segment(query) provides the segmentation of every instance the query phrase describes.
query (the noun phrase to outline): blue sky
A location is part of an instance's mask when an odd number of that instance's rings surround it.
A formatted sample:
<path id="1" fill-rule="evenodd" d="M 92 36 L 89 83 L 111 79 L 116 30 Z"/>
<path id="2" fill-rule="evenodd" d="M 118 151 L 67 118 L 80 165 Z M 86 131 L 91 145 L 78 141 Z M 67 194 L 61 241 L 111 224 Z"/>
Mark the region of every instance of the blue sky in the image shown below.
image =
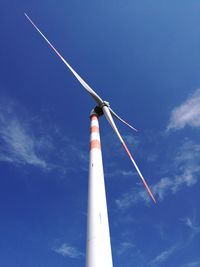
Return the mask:
<path id="1" fill-rule="evenodd" d="M 141 131 L 135 133 L 117 122 L 121 132 L 154 193 L 158 203 L 156 208 L 146 194 L 136 173 L 113 132 L 103 117 L 100 120 L 101 134 L 114 266 L 139 267 L 200 267 L 200 214 L 199 210 L 200 142 L 199 134 L 200 124 L 200 2 L 193 0 L 160 0 L 94 1 L 69 0 L 65 1 L 47 0 L 6 1 L 2 0 L 0 11 L 0 56 L 1 60 L 0 91 L 0 234 L 0 265 L 6 267 L 46 266 L 50 267 L 85 266 L 86 223 L 89 132 L 89 114 L 94 105 L 93 101 L 26 19 L 23 13 L 27 12 L 40 28 L 75 69 L 97 92 L 103 99 L 109 100 L 114 110 Z"/>

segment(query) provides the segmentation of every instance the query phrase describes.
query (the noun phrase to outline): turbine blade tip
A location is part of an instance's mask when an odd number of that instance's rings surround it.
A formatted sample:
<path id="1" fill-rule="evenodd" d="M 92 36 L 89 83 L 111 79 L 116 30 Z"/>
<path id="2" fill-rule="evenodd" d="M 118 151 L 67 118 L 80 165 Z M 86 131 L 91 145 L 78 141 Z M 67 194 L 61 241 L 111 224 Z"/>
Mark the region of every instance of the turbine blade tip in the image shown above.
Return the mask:
<path id="1" fill-rule="evenodd" d="M 153 199 L 154 203 L 157 207 L 157 203 L 154 197 Z"/>
<path id="2" fill-rule="evenodd" d="M 24 12 L 24 14 L 28 21 L 29 20 L 30 22 L 30 19 L 26 12 Z"/>

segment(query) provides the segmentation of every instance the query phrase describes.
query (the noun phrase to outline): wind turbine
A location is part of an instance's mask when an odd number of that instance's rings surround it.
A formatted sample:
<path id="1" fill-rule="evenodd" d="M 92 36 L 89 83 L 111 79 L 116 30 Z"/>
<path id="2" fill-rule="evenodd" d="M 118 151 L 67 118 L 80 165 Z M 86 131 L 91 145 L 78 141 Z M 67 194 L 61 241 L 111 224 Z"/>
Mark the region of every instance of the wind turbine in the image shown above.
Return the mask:
<path id="1" fill-rule="evenodd" d="M 90 94 L 96 103 L 96 107 L 92 111 L 90 115 L 91 124 L 90 131 L 90 149 L 89 172 L 88 199 L 88 210 L 87 233 L 87 244 L 86 267 L 113 267 L 112 258 L 112 254 L 111 250 L 110 237 L 108 217 L 104 178 L 101 148 L 98 117 L 104 115 L 116 134 L 118 138 L 129 157 L 137 172 L 152 200 L 156 203 L 155 199 L 135 161 L 118 130 L 114 121 L 113 116 L 132 129 L 136 131 L 136 129 L 125 121 L 112 110 L 108 102 L 103 100 L 79 75 L 70 65 L 56 49 L 25 12 L 26 17 L 53 50 L 64 63 L 77 79 L 88 93 Z"/>

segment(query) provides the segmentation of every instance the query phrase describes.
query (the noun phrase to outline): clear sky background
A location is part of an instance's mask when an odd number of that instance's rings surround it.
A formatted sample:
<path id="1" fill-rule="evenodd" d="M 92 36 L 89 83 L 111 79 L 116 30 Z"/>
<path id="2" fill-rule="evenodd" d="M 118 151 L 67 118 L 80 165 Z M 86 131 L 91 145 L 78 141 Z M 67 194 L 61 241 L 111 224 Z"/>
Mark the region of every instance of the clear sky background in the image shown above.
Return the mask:
<path id="1" fill-rule="evenodd" d="M 78 267 L 85 266 L 85 260 L 89 135 L 89 114 L 94 105 L 93 101 L 65 66 L 26 19 L 23 12 L 28 14 L 76 70 L 97 92 L 104 99 L 110 101 L 112 108 L 130 123 L 140 130 L 137 134 L 117 122 L 120 130 L 157 199 L 158 205 L 154 205 L 147 195 L 134 169 L 112 130 L 103 116 L 100 120 L 101 133 L 113 255 L 114 267 L 200 267 L 200 182 L 200 23 L 200 2 L 195 0 L 123 0 L 84 0 L 23 0 L 19 1 L 2 0 L 0 6 L 0 183 L 0 267 Z"/>

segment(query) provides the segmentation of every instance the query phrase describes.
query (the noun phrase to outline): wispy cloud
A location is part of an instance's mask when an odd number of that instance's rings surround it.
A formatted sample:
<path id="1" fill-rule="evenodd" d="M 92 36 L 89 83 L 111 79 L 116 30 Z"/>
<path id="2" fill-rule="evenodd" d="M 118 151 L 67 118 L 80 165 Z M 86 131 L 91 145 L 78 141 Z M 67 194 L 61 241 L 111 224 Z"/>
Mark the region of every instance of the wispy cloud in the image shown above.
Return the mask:
<path id="1" fill-rule="evenodd" d="M 83 253 L 81 252 L 76 248 L 67 243 L 65 243 L 61 244 L 61 245 L 57 247 L 53 247 L 52 250 L 58 254 L 60 254 L 60 255 L 74 259 L 76 259 L 82 257 L 83 257 Z"/>
<path id="2" fill-rule="evenodd" d="M 200 231 L 200 225 L 197 225 L 194 221 L 194 220 L 188 217 L 186 218 L 185 219 L 185 225 L 189 227 L 191 230 L 196 231 Z"/>
<path id="3" fill-rule="evenodd" d="M 200 89 L 197 89 L 193 95 L 191 96 L 184 102 L 179 106 L 173 109 L 171 113 L 170 119 L 167 127 L 167 131 L 174 129 L 176 130 L 184 128 L 185 126 L 198 127 L 200 126 Z"/>
<path id="4" fill-rule="evenodd" d="M 187 171 L 182 174 L 182 175 L 170 178 L 166 177 L 165 178 L 161 178 L 159 182 L 150 187 L 157 200 L 162 201 L 165 197 L 167 195 L 171 193 L 173 194 L 177 193 L 180 189 L 181 187 L 185 186 L 189 187 L 193 185 L 197 182 L 197 178 L 191 173 L 187 170 Z M 144 202 L 148 203 L 151 201 L 149 197 L 147 192 L 140 186 L 135 190 L 136 192 L 133 191 L 123 194 L 122 197 L 116 200 L 116 204 L 119 209 L 126 209 L 140 201 L 146 201 Z"/>
<path id="5" fill-rule="evenodd" d="M 149 262 L 148 266 L 152 266 L 153 267 L 158 266 L 162 266 L 164 262 L 166 262 L 169 260 L 179 251 L 183 252 L 184 251 L 188 251 L 188 247 L 191 246 L 193 238 L 194 237 L 198 234 L 199 234 L 200 228 L 200 227 L 196 222 L 195 220 L 189 217 L 182 219 L 181 220 L 185 225 L 187 227 L 191 230 L 192 234 L 188 239 L 188 235 L 183 239 L 180 240 L 168 248 L 162 251 L 154 258 Z M 199 260 L 195 260 L 197 261 L 194 261 L 181 265 L 181 267 L 199 267 L 200 262 Z"/>
<path id="6" fill-rule="evenodd" d="M 118 208 L 124 210 L 128 208 L 134 204 L 138 202 L 139 198 L 140 198 L 138 194 L 137 195 L 132 192 L 128 192 L 130 193 L 126 193 L 121 196 L 121 198 L 117 199 L 115 202 Z"/>
<path id="7" fill-rule="evenodd" d="M 117 251 L 118 254 L 120 255 L 124 254 L 129 251 L 134 249 L 135 248 L 134 244 L 133 244 L 130 242 L 122 242 L 119 247 Z"/>
<path id="8" fill-rule="evenodd" d="M 162 177 L 158 182 L 151 186 L 151 189 L 157 199 L 161 201 L 169 194 L 175 194 L 184 187 L 190 187 L 194 185 L 198 182 L 198 174 L 200 170 L 200 148 L 199 144 L 197 144 L 189 140 L 184 140 L 183 144 L 179 148 L 175 154 L 173 162 L 168 164 L 167 170 L 171 169 L 172 175 L 170 176 Z M 122 197 L 116 200 L 117 207 L 121 209 L 126 209 L 139 201 L 144 201 L 149 204 L 150 199 L 146 191 L 140 186 L 135 188 L 135 192 L 131 191 L 122 195 Z"/>
<path id="9" fill-rule="evenodd" d="M 19 166 L 30 166 L 37 167 L 45 171 L 57 170 L 61 176 L 65 176 L 69 172 L 80 170 L 85 171 L 88 165 L 88 153 L 86 153 L 88 144 L 78 142 L 72 138 L 66 137 L 58 127 L 54 125 L 47 125 L 37 118 L 33 118 L 21 105 L 8 98 L 1 98 L 0 101 L 0 161 L 5 162 Z M 72 168 L 73 162 L 77 162 L 77 168 Z"/>
<path id="10" fill-rule="evenodd" d="M 150 266 L 156 266 L 168 260 L 173 253 L 174 255 L 174 253 L 178 248 L 178 246 L 173 246 L 163 251 L 158 255 L 151 261 L 149 263 Z"/>
<path id="11" fill-rule="evenodd" d="M 198 235 L 200 234 L 200 225 L 196 222 L 195 218 L 187 217 L 183 219 L 182 220 L 185 225 L 185 226 L 189 228 L 191 233 L 190 239 L 192 240 L 194 238 Z"/>
<path id="12" fill-rule="evenodd" d="M 19 119 L 16 114 L 16 111 L 13 105 L 9 105 L 9 102 L 7 106 L 1 105 L 0 112 L 0 138 L 1 142 L 0 155 L 0 161 L 10 162 L 16 164 L 26 164 L 42 168 L 42 169 L 47 170 L 49 167 L 47 163 L 44 158 L 40 155 L 39 146 L 41 146 L 41 140 L 38 140 L 31 130 L 28 124 Z"/>
<path id="13" fill-rule="evenodd" d="M 185 171 L 181 174 L 180 175 L 176 175 L 171 178 L 165 177 L 167 178 L 162 178 L 157 184 L 153 185 L 152 190 L 153 191 L 155 195 L 157 195 L 159 200 L 163 200 L 167 193 L 171 193 L 175 194 L 176 193 L 184 186 L 190 187 L 197 183 L 197 178 L 195 175 L 195 171 L 197 170 L 183 170 Z"/>
<path id="14" fill-rule="evenodd" d="M 200 259 L 199 261 L 195 261 L 187 263 L 181 266 L 182 267 L 199 267 L 200 265 Z"/>

